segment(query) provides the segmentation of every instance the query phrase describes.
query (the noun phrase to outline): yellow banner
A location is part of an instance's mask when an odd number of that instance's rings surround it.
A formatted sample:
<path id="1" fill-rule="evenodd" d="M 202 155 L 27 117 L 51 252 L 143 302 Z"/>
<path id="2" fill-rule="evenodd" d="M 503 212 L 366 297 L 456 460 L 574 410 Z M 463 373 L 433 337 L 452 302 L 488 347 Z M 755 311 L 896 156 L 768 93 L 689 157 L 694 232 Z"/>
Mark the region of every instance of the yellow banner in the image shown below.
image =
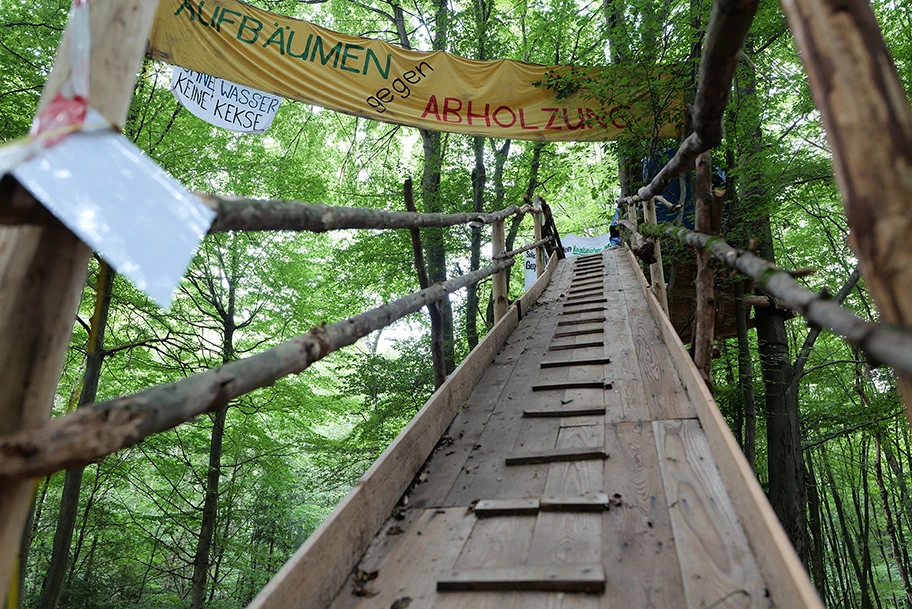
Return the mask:
<path id="1" fill-rule="evenodd" d="M 233 0 L 161 0 L 150 40 L 151 54 L 156 59 L 287 98 L 370 119 L 427 129 L 493 137 L 553 141 L 610 140 L 627 133 L 640 136 L 653 134 L 656 101 L 647 86 L 612 85 L 612 93 L 600 103 L 581 92 L 559 99 L 553 90 L 532 84 L 569 68 L 556 68 L 507 60 L 489 61 L 470 60 L 441 52 L 415 52 L 380 41 L 341 34 L 301 20 L 292 19 Z M 247 121 L 265 100 L 227 89 L 209 97 L 201 90 L 199 103 L 213 105 L 212 111 L 224 122 Z M 662 120 L 657 135 L 676 136 L 680 128 L 671 120 Z M 585 70 L 603 83 L 613 74 L 606 68 Z M 673 109 L 662 114 L 679 118 L 682 104 Z"/>

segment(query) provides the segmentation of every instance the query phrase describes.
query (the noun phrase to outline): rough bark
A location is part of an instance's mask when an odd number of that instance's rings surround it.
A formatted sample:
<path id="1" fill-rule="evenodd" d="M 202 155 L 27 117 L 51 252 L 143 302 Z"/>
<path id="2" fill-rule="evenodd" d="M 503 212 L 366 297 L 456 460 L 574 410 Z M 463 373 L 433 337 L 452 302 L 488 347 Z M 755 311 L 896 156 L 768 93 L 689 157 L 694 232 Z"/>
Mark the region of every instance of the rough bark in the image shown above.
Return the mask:
<path id="1" fill-rule="evenodd" d="M 498 260 L 515 257 L 515 256 L 530 250 L 538 248 L 547 244 L 554 240 L 550 235 L 549 237 L 541 239 L 523 246 L 494 256 L 493 259 Z"/>
<path id="2" fill-rule="evenodd" d="M 442 314 L 438 301 L 427 306 L 431 324 L 431 346 L 434 381 L 435 390 L 442 386 L 447 377 L 445 358 Z M 421 290 L 429 287 L 429 281 L 425 265 L 421 240 L 419 229 L 415 228 L 410 230 L 415 265 Z M 412 212 L 416 211 L 413 195 L 411 178 L 405 181 L 404 193 L 405 203 L 408 211 Z M 468 314 L 467 318 L 474 319 L 474 315 Z M 473 290 L 476 286 L 470 286 Z"/>
<path id="3" fill-rule="evenodd" d="M 47 569 L 43 587 L 37 605 L 37 609 L 56 609 L 63 591 L 78 508 L 84 468 L 76 467 L 66 472 L 50 560 Z M 106 354 L 104 348 L 104 336 L 111 302 L 115 272 L 103 261 L 99 268 L 95 306 L 87 348 L 86 363 L 78 405 L 80 407 L 93 403 L 97 394 L 103 361 Z"/>
<path id="4" fill-rule="evenodd" d="M 713 290 L 715 271 L 712 254 L 703 249 L 698 249 L 696 255 L 697 269 L 695 282 L 696 294 L 695 328 L 693 335 L 694 351 L 693 358 L 696 366 L 707 385 L 712 388 L 712 348 L 714 337 L 715 315 L 715 306 Z M 695 201 L 696 213 L 695 227 L 698 232 L 713 234 L 713 201 L 711 189 L 711 154 L 707 151 L 699 156 L 696 163 L 696 197 Z"/>
<path id="5" fill-rule="evenodd" d="M 492 275 L 514 264 L 515 259 L 496 262 L 476 272 L 456 277 L 356 316 L 330 325 L 318 327 L 258 354 L 187 378 L 178 382 L 151 388 L 133 395 L 99 403 L 51 421 L 41 428 L 0 437 L 0 483 L 6 484 L 85 464 L 125 447 L 130 446 L 153 434 L 172 428 L 201 414 L 215 411 L 232 399 L 273 383 L 284 376 L 300 372 L 330 353 L 353 343 L 367 335 L 456 291 Z"/>
<path id="6" fill-rule="evenodd" d="M 849 239 L 859 259 L 863 275 L 884 322 L 912 327 L 912 153 L 912 111 L 870 5 L 864 0 L 827 1 L 823 0 L 783 0 L 782 5 L 809 77 L 813 95 L 820 112 L 833 156 L 834 173 L 842 195 L 849 227 Z M 898 375 L 898 383 L 907 403 L 907 416 L 912 417 L 912 374 L 905 372 Z"/>

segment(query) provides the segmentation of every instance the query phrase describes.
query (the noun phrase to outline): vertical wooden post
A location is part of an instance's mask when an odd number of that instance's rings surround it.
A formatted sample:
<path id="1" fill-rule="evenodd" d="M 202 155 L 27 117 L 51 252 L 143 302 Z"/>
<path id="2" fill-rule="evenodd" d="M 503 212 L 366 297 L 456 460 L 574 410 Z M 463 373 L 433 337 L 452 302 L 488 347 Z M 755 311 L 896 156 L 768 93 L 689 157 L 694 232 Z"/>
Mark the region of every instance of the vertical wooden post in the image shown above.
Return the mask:
<path id="1" fill-rule="evenodd" d="M 542 239 L 542 216 L 543 212 L 537 207 L 533 212 L 534 240 L 538 241 Z M 541 277 L 544 271 L 544 246 L 538 246 L 535 251 L 536 269 L 537 277 Z"/>
<path id="2" fill-rule="evenodd" d="M 715 312 L 713 286 L 715 272 L 711 253 L 703 249 L 698 249 L 696 255 L 697 267 L 695 284 L 696 288 L 696 301 L 695 324 L 692 337 L 694 362 L 705 382 L 711 387 L 712 349 L 714 334 Z M 696 162 L 695 228 L 697 232 L 713 234 L 713 210 L 711 153 L 707 151 L 699 155 Z"/>
<path id="3" fill-rule="evenodd" d="M 815 102 L 820 110 L 828 141 L 832 149 L 834 173 L 841 192 L 849 227 L 850 242 L 859 260 L 863 278 L 876 303 L 883 322 L 912 326 L 912 111 L 871 7 L 866 0 L 831 2 L 824 0 L 782 0 L 782 5 L 808 75 Z M 898 380 L 906 405 L 907 416 L 912 420 L 912 376 L 900 375 Z"/>
<path id="4" fill-rule="evenodd" d="M 90 250 L 57 221 L 46 227 L 18 227 L 0 228 L 0 388 L 0 435 L 39 426 L 48 420 L 83 286 Z M 93 0 L 89 5 L 92 37 L 89 103 L 119 129 L 123 126 L 132 96 L 135 78 L 158 4 L 156 0 Z M 5 596 L 33 489 L 32 481 L 0 484 L 0 599 Z M 67 78 L 70 62 L 69 29 L 59 47 L 57 60 L 43 92 L 40 108 L 46 106 L 60 90 Z"/>
<path id="5" fill-rule="evenodd" d="M 655 238 L 655 254 L 656 262 L 650 265 L 650 280 L 651 288 L 658 301 L 666 315 L 669 316 L 667 296 L 667 288 L 664 276 L 664 269 L 662 261 L 661 248 L 661 240 Z M 650 198 L 643 202 L 645 222 L 655 225 L 657 221 L 654 198 Z"/>
<path id="6" fill-rule="evenodd" d="M 508 303 L 506 277 L 506 273 L 502 271 L 493 276 L 493 300 L 494 318 L 496 324 L 506 314 L 508 307 Z M 505 232 L 503 220 L 497 220 L 492 227 L 493 231 L 492 244 L 492 256 L 496 256 L 505 252 Z"/>

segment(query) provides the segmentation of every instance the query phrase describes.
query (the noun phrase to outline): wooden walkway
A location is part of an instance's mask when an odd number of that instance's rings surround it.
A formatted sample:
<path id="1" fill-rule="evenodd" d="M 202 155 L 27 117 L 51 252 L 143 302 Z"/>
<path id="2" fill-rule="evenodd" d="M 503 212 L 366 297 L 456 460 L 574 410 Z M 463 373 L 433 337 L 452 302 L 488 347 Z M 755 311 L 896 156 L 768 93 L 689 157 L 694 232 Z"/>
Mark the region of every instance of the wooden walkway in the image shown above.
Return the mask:
<path id="1" fill-rule="evenodd" d="M 653 317 L 635 270 L 624 252 L 616 251 L 593 257 L 569 259 L 559 264 L 545 293 L 525 314 L 416 478 L 416 482 L 374 540 L 330 606 L 334 609 L 375 608 L 610 609 L 738 607 L 773 607 L 764 577 L 717 467 L 694 406 Z"/>

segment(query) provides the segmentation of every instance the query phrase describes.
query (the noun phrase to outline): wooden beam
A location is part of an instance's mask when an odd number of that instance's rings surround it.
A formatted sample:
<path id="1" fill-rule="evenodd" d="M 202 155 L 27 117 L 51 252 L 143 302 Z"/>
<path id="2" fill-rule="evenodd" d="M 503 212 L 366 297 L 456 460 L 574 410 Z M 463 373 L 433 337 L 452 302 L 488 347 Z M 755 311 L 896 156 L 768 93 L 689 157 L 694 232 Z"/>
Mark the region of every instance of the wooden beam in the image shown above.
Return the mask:
<path id="1" fill-rule="evenodd" d="M 609 455 L 600 447 L 571 447 L 567 448 L 555 448 L 538 451 L 518 452 L 510 453 L 505 460 L 506 465 L 511 466 L 572 461 L 593 460 L 602 460 L 607 459 Z"/>
<path id="2" fill-rule="evenodd" d="M 493 280 L 493 290 L 492 297 L 495 323 L 501 319 L 506 313 L 508 306 L 508 297 L 507 293 L 508 287 L 506 283 L 506 273 L 502 272 L 494 275 Z M 502 219 L 493 224 L 493 238 L 492 242 L 493 256 L 496 257 L 505 251 L 505 238 L 504 223 Z"/>
<path id="3" fill-rule="evenodd" d="M 849 227 L 849 240 L 859 260 L 863 278 L 876 303 L 883 322 L 912 327 L 912 111 L 870 4 L 864 0 L 825 1 L 821 0 L 783 0 L 782 5 L 808 75 L 814 100 L 821 114 L 827 138 L 832 151 L 835 177 L 841 191 Z M 912 373 L 898 374 L 898 382 L 907 407 L 907 416 L 912 422 Z"/>
<path id="4" fill-rule="evenodd" d="M 523 416 L 527 418 L 555 418 L 585 416 L 595 415 L 596 416 L 605 414 L 606 410 L 604 406 L 559 405 L 558 406 L 527 408 L 523 410 Z"/>
<path id="5" fill-rule="evenodd" d="M 506 516 L 536 515 L 539 510 L 539 500 L 536 498 L 527 498 L 525 499 L 482 500 L 475 505 L 473 511 L 477 518 L 482 518 Z"/>
<path id="6" fill-rule="evenodd" d="M 595 334 L 601 334 L 605 332 L 603 327 L 589 329 L 569 331 L 563 332 L 558 332 L 553 335 L 553 338 L 562 338 L 586 335 Z"/>
<path id="7" fill-rule="evenodd" d="M 715 272 L 711 253 L 703 249 L 698 249 L 696 253 L 697 268 L 695 281 L 696 295 L 695 328 L 693 334 L 693 359 L 705 382 L 711 389 L 712 349 L 714 336 L 715 314 L 713 287 Z M 697 157 L 696 168 L 695 227 L 697 231 L 712 235 L 712 209 L 713 199 L 711 189 L 712 172 L 711 153 L 707 151 Z"/>
<path id="8" fill-rule="evenodd" d="M 512 567 L 492 567 L 448 572 L 437 581 L 437 592 L 484 591 L 541 591 L 556 592 L 601 593 L 605 591 L 605 581 L 604 568 L 601 563 L 566 565 L 524 565 Z"/>
<path id="9" fill-rule="evenodd" d="M 601 323 L 606 321 L 606 317 L 597 317 L 593 318 L 574 320 L 570 320 L 562 321 L 558 322 L 558 326 L 580 325 L 592 323 Z"/>
<path id="10" fill-rule="evenodd" d="M 48 220 L 50 224 L 39 227 L 0 227 L 0 388 L 0 435 L 35 428 L 48 420 L 83 286 L 90 250 L 57 220 Z M 90 64 L 89 103 L 119 130 L 123 126 L 131 99 L 136 75 L 158 4 L 157 0 L 94 0 L 90 5 Z M 33 485 L 31 480 L 0 481 L 0 561 L 0 599 L 5 596 L 28 507 L 32 499 Z M 62 89 L 70 72 L 70 28 L 63 35 L 54 68 L 48 78 L 38 110 L 39 114 Z"/>
<path id="11" fill-rule="evenodd" d="M 590 388 L 601 389 L 610 389 L 612 384 L 602 381 L 568 381 L 548 384 L 532 385 L 532 392 L 555 390 L 578 389 Z"/>
<path id="12" fill-rule="evenodd" d="M 603 307 L 597 307 L 593 308 L 586 308 L 574 310 L 565 310 L 558 314 L 560 315 L 569 315 L 585 313 L 596 312 L 603 312 L 607 310 Z M 587 302 L 589 303 L 571 303 L 575 305 L 582 304 L 595 304 L 601 302 L 607 302 L 607 299 L 598 299 L 598 300 Z"/>
<path id="13" fill-rule="evenodd" d="M 566 367 L 571 366 L 598 365 L 603 365 L 611 363 L 611 358 L 595 358 L 593 359 L 558 361 L 540 362 L 540 368 Z"/>
<path id="14" fill-rule="evenodd" d="M 678 374 L 695 407 L 720 474 L 741 521 L 769 590 L 774 606 L 808 609 L 824 609 L 809 578 L 758 482 L 751 467 L 747 463 L 728 425 L 671 323 L 664 313 L 648 286 L 632 254 L 628 250 L 626 259 L 634 270 L 638 283 L 664 342 L 667 346 Z"/>
<path id="15" fill-rule="evenodd" d="M 550 346 L 548 350 L 551 351 L 569 350 L 593 347 L 600 347 L 605 345 L 601 340 L 597 342 L 593 341 L 592 342 L 564 345 Z"/>
<path id="16" fill-rule="evenodd" d="M 609 507 L 609 498 L 607 493 L 598 492 L 585 495 L 564 495 L 542 496 L 540 502 L 540 511 L 565 512 L 597 512 L 606 511 Z"/>

